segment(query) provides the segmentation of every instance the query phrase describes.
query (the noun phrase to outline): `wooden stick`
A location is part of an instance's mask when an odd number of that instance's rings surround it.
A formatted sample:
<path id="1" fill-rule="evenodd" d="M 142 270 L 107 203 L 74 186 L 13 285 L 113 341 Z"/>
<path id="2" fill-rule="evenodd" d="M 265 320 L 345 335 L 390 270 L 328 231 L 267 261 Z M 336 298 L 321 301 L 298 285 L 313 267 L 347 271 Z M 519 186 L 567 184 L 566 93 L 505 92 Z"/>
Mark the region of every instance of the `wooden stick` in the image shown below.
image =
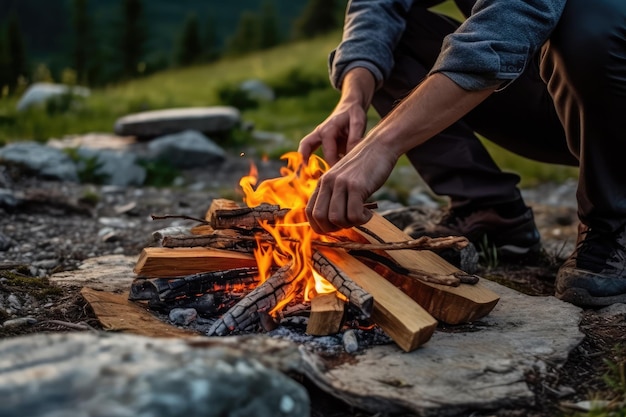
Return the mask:
<path id="1" fill-rule="evenodd" d="M 338 333 L 342 326 L 345 314 L 345 302 L 338 298 L 336 293 L 319 294 L 311 299 L 311 313 L 307 324 L 306 333 L 310 335 L 323 336 Z"/>
<path id="2" fill-rule="evenodd" d="M 415 250 L 426 250 L 452 248 L 460 249 L 467 246 L 468 242 L 467 238 L 454 236 L 437 238 L 432 238 L 424 236 L 417 239 L 411 239 L 402 241 L 398 241 L 375 243 L 366 243 L 343 241 L 328 242 L 316 240 L 311 241 L 311 245 L 315 247 L 327 247 L 340 248 L 350 250 L 382 250 L 389 251 L 410 249 Z M 270 243 L 275 243 L 274 239 L 267 235 L 258 238 L 253 236 L 238 235 L 232 236 L 210 234 L 208 235 L 186 236 L 165 236 L 161 244 L 165 247 L 180 247 L 207 246 L 222 245 L 227 246 L 226 240 L 259 241 Z M 283 240 L 300 244 L 299 240 L 284 236 Z"/>

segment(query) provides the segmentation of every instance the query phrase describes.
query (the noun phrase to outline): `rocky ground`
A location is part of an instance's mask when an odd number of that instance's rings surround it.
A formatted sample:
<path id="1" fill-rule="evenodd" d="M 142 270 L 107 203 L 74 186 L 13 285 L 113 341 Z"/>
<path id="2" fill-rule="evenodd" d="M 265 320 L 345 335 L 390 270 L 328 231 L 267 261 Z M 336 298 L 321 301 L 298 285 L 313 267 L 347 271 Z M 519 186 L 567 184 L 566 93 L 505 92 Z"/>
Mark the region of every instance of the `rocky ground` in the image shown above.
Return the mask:
<path id="1" fill-rule="evenodd" d="M 237 198 L 233 181 L 218 187 L 209 187 L 210 178 L 186 181 L 187 185 L 167 188 L 98 186 L 46 181 L 15 172 L 5 167 L 0 167 L 0 323 L 0 338 L 30 333 L 58 331 L 77 331 L 86 324 L 98 328 L 98 323 L 76 290 L 62 289 L 49 284 L 46 277 L 56 272 L 75 269 L 85 259 L 108 254 L 138 255 L 142 248 L 152 244 L 151 232 L 167 226 L 189 224 L 183 220 L 152 221 L 149 215 L 170 213 L 202 218 L 213 197 Z M 611 375 L 611 364 L 624 363 L 626 356 L 618 347 L 626 341 L 626 310 L 617 306 L 611 311 L 586 310 L 580 327 L 586 336 L 582 343 L 573 351 L 565 364 L 527 375 L 527 382 L 536 394 L 536 406 L 522 410 L 498 410 L 488 414 L 472 414 L 476 416 L 522 416 L 547 417 L 574 410 L 573 405 L 589 399 L 617 400 L 625 392 L 612 389 L 604 376 Z M 576 223 L 575 210 L 570 200 L 559 198 L 559 193 L 572 194 L 571 186 L 547 187 L 527 191 L 527 199 L 533 205 L 545 248 L 544 256 L 519 265 L 507 265 L 495 258 L 483 259 L 479 274 L 531 295 L 547 296 L 552 294 L 554 277 L 559 264 L 574 246 Z M 368 416 L 310 387 L 314 400 L 313 416 Z M 268 166 L 265 172 L 269 177 L 276 169 Z"/>

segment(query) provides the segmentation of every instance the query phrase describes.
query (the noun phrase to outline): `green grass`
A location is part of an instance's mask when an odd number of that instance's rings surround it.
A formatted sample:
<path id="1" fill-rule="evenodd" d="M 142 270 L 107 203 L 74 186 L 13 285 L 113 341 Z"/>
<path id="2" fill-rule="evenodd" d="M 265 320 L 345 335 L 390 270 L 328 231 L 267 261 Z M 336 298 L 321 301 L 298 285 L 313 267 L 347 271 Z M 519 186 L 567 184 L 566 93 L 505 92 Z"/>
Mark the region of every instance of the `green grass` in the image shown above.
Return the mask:
<path id="1" fill-rule="evenodd" d="M 94 90 L 89 98 L 77 102 L 68 108 L 36 109 L 22 113 L 15 111 L 16 97 L 0 97 L 0 145 L 17 140 L 32 140 L 45 141 L 49 139 L 91 132 L 111 132 L 117 118 L 134 112 L 172 107 L 220 105 L 218 91 L 251 78 L 261 79 L 271 85 L 278 85 L 288 79 L 293 71 L 315 80 L 327 80 L 327 55 L 339 42 L 341 34 L 336 32 L 317 39 L 284 45 L 273 49 L 237 58 L 229 58 L 210 64 L 181 69 L 169 70 L 129 82 Z M 329 86 L 313 88 L 300 95 L 289 94 L 278 98 L 274 101 L 242 112 L 243 120 L 254 123 L 255 129 L 282 133 L 290 142 L 278 149 L 258 150 L 276 159 L 282 152 L 295 149 L 299 140 L 322 122 L 335 106 L 339 94 Z M 503 169 L 519 173 L 522 177 L 522 186 L 532 186 L 545 181 L 560 181 L 578 175 L 574 169 L 532 162 L 487 143 L 487 147 L 496 161 Z M 436 8 L 459 19 L 459 13 L 450 1 Z M 374 111 L 369 112 L 369 127 L 373 126 L 378 119 Z M 233 146 L 241 146 L 240 141 L 232 140 Z M 399 164 L 408 164 L 405 157 Z M 228 143 L 221 144 L 228 147 Z"/>

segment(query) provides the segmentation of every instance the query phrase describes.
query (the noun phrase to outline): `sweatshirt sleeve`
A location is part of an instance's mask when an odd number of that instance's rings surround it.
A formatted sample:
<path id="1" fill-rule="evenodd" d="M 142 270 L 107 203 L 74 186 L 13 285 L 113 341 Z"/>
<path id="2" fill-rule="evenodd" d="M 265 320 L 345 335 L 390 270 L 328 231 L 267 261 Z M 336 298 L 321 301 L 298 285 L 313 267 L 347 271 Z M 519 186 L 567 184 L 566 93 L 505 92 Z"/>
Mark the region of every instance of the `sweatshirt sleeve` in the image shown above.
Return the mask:
<path id="1" fill-rule="evenodd" d="M 476 90 L 504 86 L 519 76 L 524 70 L 533 56 L 547 40 L 560 19 L 566 0 L 478 0 L 473 9 L 472 14 L 457 30 L 444 39 L 441 52 L 430 73 L 440 72 L 445 74 L 465 90 Z"/>
<path id="2" fill-rule="evenodd" d="M 351 0 L 348 4 L 345 18 L 342 42 L 329 56 L 329 70 L 331 82 L 334 87 L 340 89 L 344 74 L 348 70 L 357 66 L 364 67 L 370 70 L 379 84 L 388 77 L 394 64 L 393 52 L 406 26 L 406 15 L 412 4 L 413 0 Z"/>
<path id="3" fill-rule="evenodd" d="M 566 0 L 478 0 L 472 10 L 472 14 L 459 28 L 444 39 L 441 52 L 431 71 L 443 73 L 464 89 L 473 90 L 504 86 L 519 76 L 524 70 L 533 56 L 547 40 L 560 19 Z M 406 18 L 414 0 L 350 0 L 347 9 L 342 42 L 329 56 L 329 70 L 331 82 L 339 90 L 346 71 L 357 66 L 371 70 L 379 86 L 389 75 L 394 65 L 394 50 L 406 28 Z"/>

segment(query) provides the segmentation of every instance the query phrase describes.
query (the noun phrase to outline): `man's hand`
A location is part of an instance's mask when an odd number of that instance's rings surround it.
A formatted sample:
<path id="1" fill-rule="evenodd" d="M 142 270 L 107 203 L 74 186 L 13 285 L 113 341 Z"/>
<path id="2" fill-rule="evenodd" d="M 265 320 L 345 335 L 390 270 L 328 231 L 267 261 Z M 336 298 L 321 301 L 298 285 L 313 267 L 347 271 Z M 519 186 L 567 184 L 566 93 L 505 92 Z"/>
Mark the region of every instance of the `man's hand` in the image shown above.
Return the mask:
<path id="1" fill-rule="evenodd" d="M 366 199 L 375 191 L 382 186 L 391 173 L 399 156 L 394 154 L 390 150 L 374 142 L 367 145 L 361 141 L 357 146 L 321 177 L 315 190 L 309 201 L 306 212 L 310 224 L 314 231 L 323 234 L 365 223 L 371 218 L 371 212 L 364 207 Z"/>
<path id="2" fill-rule="evenodd" d="M 331 166 L 335 165 L 340 159 L 354 148 L 360 141 L 365 131 L 367 122 L 367 113 L 375 87 L 375 81 L 371 73 L 363 68 L 354 68 L 345 75 L 342 87 L 342 94 L 339 102 L 333 111 L 324 122 L 317 126 L 315 130 L 301 140 L 298 151 L 302 154 L 306 161 L 315 150 L 322 146 L 324 158 Z"/>

